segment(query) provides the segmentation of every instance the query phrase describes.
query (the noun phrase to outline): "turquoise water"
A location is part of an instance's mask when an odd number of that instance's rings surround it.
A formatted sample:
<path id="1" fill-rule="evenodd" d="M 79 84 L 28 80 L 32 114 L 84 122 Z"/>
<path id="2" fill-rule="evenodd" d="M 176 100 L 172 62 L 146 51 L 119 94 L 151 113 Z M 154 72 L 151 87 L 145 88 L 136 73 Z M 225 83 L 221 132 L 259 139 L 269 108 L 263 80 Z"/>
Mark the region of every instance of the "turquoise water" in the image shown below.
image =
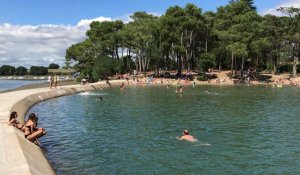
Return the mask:
<path id="1" fill-rule="evenodd" d="M 41 141 L 46 154 L 58 174 L 130 174 L 204 174 L 208 175 L 223 174 L 237 174 L 241 175 L 256 174 L 300 174 L 300 99 L 300 90 L 292 87 L 276 88 L 267 88 L 263 86 L 235 86 L 221 87 L 201 86 L 196 88 L 188 87 L 182 96 L 174 92 L 175 88 L 157 87 L 129 87 L 122 91 L 118 88 L 113 88 L 82 94 L 67 96 L 42 102 L 33 107 L 29 112 L 36 112 L 39 116 L 39 125 L 46 128 L 48 134 Z M 199 141 L 193 143 L 177 140 L 176 136 L 181 135 L 183 129 L 188 129 Z M 206 89 L 219 94 L 205 93 Z M 103 96 L 103 101 L 96 100 L 99 96 Z"/>
<path id="2" fill-rule="evenodd" d="M 0 92 L 5 90 L 12 89 L 23 86 L 29 84 L 34 84 L 39 83 L 46 82 L 46 80 L 0 80 Z"/>

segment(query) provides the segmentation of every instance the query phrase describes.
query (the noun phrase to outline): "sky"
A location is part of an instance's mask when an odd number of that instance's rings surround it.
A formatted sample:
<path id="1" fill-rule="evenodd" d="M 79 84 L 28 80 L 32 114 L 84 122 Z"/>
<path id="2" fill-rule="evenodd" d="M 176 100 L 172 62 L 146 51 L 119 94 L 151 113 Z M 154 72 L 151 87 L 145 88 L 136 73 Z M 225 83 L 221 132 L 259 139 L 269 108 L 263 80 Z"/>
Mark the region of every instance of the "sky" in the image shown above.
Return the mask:
<path id="1" fill-rule="evenodd" d="M 109 20 L 114 20 L 118 19 L 127 22 L 130 20 L 130 15 L 137 11 L 145 11 L 152 14 L 159 15 L 163 14 L 168 7 L 176 5 L 184 7 L 186 3 L 192 3 L 201 8 L 203 12 L 208 11 L 216 11 L 217 7 L 226 5 L 229 0 L 134 0 L 121 0 L 117 1 L 111 0 L 0 0 L 0 66 L 6 64 L 17 66 L 22 66 L 29 67 L 33 65 L 47 66 L 53 62 L 63 66 L 64 62 L 65 52 L 68 47 L 85 39 L 85 33 L 89 27 L 89 23 L 94 20 L 100 21 Z M 259 14 L 263 15 L 267 14 L 282 15 L 275 10 L 281 6 L 291 6 L 300 7 L 300 0 L 255 0 L 255 5 Z"/>

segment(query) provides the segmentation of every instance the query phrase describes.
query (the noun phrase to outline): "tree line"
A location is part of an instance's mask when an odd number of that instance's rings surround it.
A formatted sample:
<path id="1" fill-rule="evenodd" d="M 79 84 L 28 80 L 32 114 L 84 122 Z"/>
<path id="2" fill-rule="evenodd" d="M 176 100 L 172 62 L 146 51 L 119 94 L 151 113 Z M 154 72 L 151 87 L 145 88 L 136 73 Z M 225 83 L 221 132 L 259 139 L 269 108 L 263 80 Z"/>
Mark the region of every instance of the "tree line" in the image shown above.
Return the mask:
<path id="1" fill-rule="evenodd" d="M 16 67 L 9 65 L 2 65 L 0 68 L 0 75 L 3 76 L 10 76 L 14 75 L 18 76 L 29 75 L 47 75 L 48 73 L 48 69 L 58 69 L 60 66 L 58 64 L 52 63 L 47 67 L 41 66 L 31 66 L 28 70 L 26 67 L 20 66 L 16 68 Z"/>
<path id="2" fill-rule="evenodd" d="M 300 51 L 299 45 L 300 39 L 299 23 L 300 17 L 300 9 L 291 7 L 277 9 L 288 16 L 281 17 L 270 15 L 261 16 L 257 12 L 253 0 L 231 0 L 227 5 L 218 7 L 216 12 L 208 11 L 203 13 L 201 9 L 193 4 L 188 4 L 184 7 L 174 6 L 168 8 L 164 14 L 160 16 L 156 16 L 139 11 L 134 13 L 131 17 L 132 21 L 125 24 L 120 20 L 99 22 L 95 21 L 90 24 L 90 28 L 86 33 L 87 38 L 83 41 L 72 45 L 66 51 L 66 63 L 75 62 L 74 68 L 81 72 L 81 76 L 92 75 L 93 79 L 104 78 L 115 73 L 126 73 L 135 70 L 139 72 L 166 70 L 177 70 L 177 75 L 182 76 L 182 70 L 196 70 L 203 72 L 210 68 L 221 70 L 231 70 L 231 77 L 236 76 L 243 73 L 244 70 L 251 69 L 259 71 L 267 71 L 275 73 L 282 72 L 292 72 L 296 77 L 298 59 Z"/>

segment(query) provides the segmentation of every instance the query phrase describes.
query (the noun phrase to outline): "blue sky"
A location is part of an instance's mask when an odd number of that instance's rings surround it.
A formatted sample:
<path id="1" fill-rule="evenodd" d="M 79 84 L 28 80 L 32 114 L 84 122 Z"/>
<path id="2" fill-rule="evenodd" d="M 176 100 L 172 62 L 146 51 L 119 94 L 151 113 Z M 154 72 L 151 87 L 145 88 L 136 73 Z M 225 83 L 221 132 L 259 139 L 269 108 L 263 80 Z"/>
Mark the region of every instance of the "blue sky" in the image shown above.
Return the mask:
<path id="1" fill-rule="evenodd" d="M 89 23 L 94 20 L 100 21 L 109 20 L 114 20 L 119 19 L 128 22 L 131 14 L 137 11 L 144 11 L 158 15 L 163 14 L 169 6 L 179 5 L 183 7 L 187 3 L 193 3 L 199 7 L 204 11 L 216 11 L 216 8 L 227 4 L 229 0 L 134 0 L 121 0 L 117 1 L 109 0 L 0 0 L 0 66 L 6 64 L 17 66 L 21 66 L 29 67 L 33 65 L 47 66 L 51 63 L 56 63 L 64 66 L 65 55 L 66 49 L 73 44 L 83 41 L 86 37 L 85 34 L 89 27 Z M 254 0 L 259 13 L 263 15 L 268 13 L 276 15 L 282 15 L 275 10 L 281 6 L 293 6 L 300 7 L 300 0 Z"/>
<path id="2" fill-rule="evenodd" d="M 74 25 L 82 19 L 90 19 L 102 16 L 113 18 L 119 17 L 139 11 L 143 11 L 161 14 L 165 12 L 168 7 L 176 5 L 183 6 L 187 3 L 194 3 L 205 11 L 211 10 L 215 11 L 217 7 L 227 4 L 229 0 L 194 0 L 190 1 L 184 0 L 121 0 L 117 1 L 109 0 L 0 0 L 0 23 L 23 24 L 29 24 L 33 25 L 44 24 L 66 24 Z M 274 7 L 284 0 L 256 0 L 255 3 L 259 12 L 263 12 L 265 10 Z"/>

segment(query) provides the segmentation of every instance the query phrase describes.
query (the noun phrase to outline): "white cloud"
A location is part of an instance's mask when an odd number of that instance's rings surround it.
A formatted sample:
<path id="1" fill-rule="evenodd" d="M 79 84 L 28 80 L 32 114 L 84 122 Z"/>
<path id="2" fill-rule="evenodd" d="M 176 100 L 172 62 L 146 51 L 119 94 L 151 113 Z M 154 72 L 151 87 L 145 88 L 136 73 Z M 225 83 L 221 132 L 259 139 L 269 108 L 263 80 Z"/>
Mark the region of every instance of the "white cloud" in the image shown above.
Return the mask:
<path id="1" fill-rule="evenodd" d="M 77 26 L 51 25 L 39 25 L 35 26 L 31 25 L 15 25 L 4 23 L 6 24 L 0 24 L 0 65 L 7 64 L 17 66 L 21 66 L 41 65 L 46 66 L 53 62 L 63 65 L 65 52 L 66 48 L 75 43 L 84 40 L 85 36 L 85 30 Z"/>
<path id="2" fill-rule="evenodd" d="M 120 20 L 124 22 L 124 23 L 128 23 L 132 21 L 133 20 L 129 17 L 133 14 L 127 13 L 123 15 L 118 17 L 114 18 L 114 20 Z"/>
<path id="3" fill-rule="evenodd" d="M 65 25 L 54 25 L 50 24 L 36 25 L 16 25 L 5 23 L 0 25 L 0 66 L 6 64 L 17 66 L 24 66 L 29 67 L 33 65 L 37 65 L 46 66 L 53 62 L 64 65 L 65 56 L 65 52 L 67 48 L 73 44 L 77 43 L 84 40 L 86 38 L 85 34 L 87 29 L 89 28 L 89 24 L 93 21 L 111 21 L 110 18 L 103 17 L 99 17 L 94 19 L 84 19 L 78 22 L 77 26 Z"/>
<path id="4" fill-rule="evenodd" d="M 280 4 L 275 6 L 275 7 L 267 9 L 260 13 L 262 15 L 270 14 L 278 16 L 284 16 L 284 14 L 279 11 L 277 11 L 278 8 L 283 7 L 293 7 L 291 6 L 299 8 L 300 6 L 300 0 L 285 0 Z"/>
<path id="5" fill-rule="evenodd" d="M 85 34 L 89 27 L 89 24 L 93 21 L 105 21 L 122 20 L 125 24 L 133 20 L 129 17 L 133 14 L 125 14 L 123 15 L 112 19 L 108 17 L 103 17 L 103 16 L 92 19 L 83 19 L 74 26 L 68 25 L 55 25 L 51 24 L 33 25 L 17 25 L 6 23 L 0 24 L 0 66 L 6 64 L 17 66 L 22 66 L 29 67 L 33 65 L 47 66 L 52 62 L 60 64 L 62 66 L 64 65 L 66 49 L 73 44 L 77 43 L 84 40 L 86 38 Z M 149 13 L 157 16 L 159 15 L 153 13 Z"/>
<path id="6" fill-rule="evenodd" d="M 88 26 L 91 22 L 96 21 L 102 22 L 103 21 L 112 21 L 112 19 L 111 18 L 103 17 L 102 16 L 97 18 L 91 19 L 84 19 L 79 22 L 78 22 L 77 26 L 80 27 L 84 26 Z"/>

